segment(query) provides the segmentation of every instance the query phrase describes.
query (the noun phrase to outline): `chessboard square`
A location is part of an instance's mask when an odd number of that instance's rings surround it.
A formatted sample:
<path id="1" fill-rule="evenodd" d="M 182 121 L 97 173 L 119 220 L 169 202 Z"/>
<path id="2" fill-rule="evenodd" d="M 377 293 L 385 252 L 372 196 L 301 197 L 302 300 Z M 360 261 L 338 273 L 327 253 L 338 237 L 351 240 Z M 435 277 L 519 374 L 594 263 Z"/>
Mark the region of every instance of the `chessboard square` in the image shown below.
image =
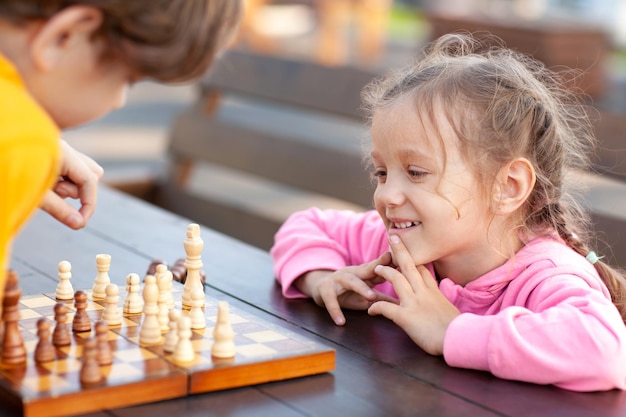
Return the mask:
<path id="1" fill-rule="evenodd" d="M 241 354 L 243 356 L 251 358 L 255 357 L 268 356 L 275 354 L 276 352 L 275 350 L 265 345 L 261 344 L 251 344 L 243 346 L 237 346 L 236 349 L 237 354 Z"/>
<path id="2" fill-rule="evenodd" d="M 42 393 L 43 392 L 49 392 L 53 391 L 56 392 L 60 391 L 69 387 L 69 383 L 67 379 L 53 373 L 50 374 L 33 376 L 25 378 L 22 383 L 24 387 L 34 392 Z"/>
<path id="3" fill-rule="evenodd" d="M 109 381 L 118 380 L 129 380 L 138 379 L 144 376 L 144 372 L 132 365 L 128 363 L 116 363 L 110 367 L 107 377 Z"/>
<path id="4" fill-rule="evenodd" d="M 265 343 L 278 341 L 287 339 L 289 338 L 285 335 L 273 330 L 267 330 L 251 333 L 246 333 L 245 336 L 258 343 Z"/>
<path id="5" fill-rule="evenodd" d="M 21 309 L 23 310 L 19 310 L 20 318 L 21 320 L 25 320 L 44 317 L 43 316 L 45 315 L 37 311 L 32 309 Z"/>
<path id="6" fill-rule="evenodd" d="M 51 362 L 42 363 L 41 366 L 46 369 L 50 371 L 54 374 L 66 374 L 70 373 L 79 372 L 82 366 L 82 362 L 72 357 L 65 359 L 61 359 L 55 360 Z"/>
<path id="7" fill-rule="evenodd" d="M 247 323 L 250 321 L 249 320 L 237 314 L 230 312 L 229 316 L 229 320 L 232 325 L 243 323 Z M 207 316 L 207 319 L 213 322 L 217 322 L 217 316 L 215 315 L 210 315 L 212 316 Z"/>
<path id="8" fill-rule="evenodd" d="M 138 347 L 120 350 L 113 353 L 115 358 L 119 360 L 124 362 L 131 363 L 139 362 L 150 359 L 153 359 L 157 357 L 157 355 L 147 349 L 145 349 Z"/>
<path id="9" fill-rule="evenodd" d="M 57 302 L 57 301 L 48 297 L 35 297 L 31 298 L 25 297 L 20 300 L 20 303 L 30 308 L 38 308 L 48 306 L 54 306 Z"/>
<path id="10" fill-rule="evenodd" d="M 195 352 L 203 352 L 210 351 L 213 344 L 213 340 L 211 339 L 206 338 L 202 339 L 194 340 L 191 341 L 193 348 Z"/>

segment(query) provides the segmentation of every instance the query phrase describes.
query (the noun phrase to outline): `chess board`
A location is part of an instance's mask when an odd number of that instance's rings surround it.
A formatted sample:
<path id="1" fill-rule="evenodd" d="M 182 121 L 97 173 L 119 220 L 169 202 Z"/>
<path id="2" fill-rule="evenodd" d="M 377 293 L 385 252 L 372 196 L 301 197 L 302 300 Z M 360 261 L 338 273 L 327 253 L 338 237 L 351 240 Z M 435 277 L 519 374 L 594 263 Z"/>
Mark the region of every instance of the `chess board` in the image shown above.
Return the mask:
<path id="1" fill-rule="evenodd" d="M 100 367 L 105 377 L 103 382 L 84 387 L 79 383 L 83 342 L 94 333 L 73 333 L 71 346 L 56 349 L 56 360 L 46 363 L 36 364 L 32 356 L 37 343 L 37 320 L 44 316 L 53 322 L 56 301 L 54 293 L 22 297 L 19 306 L 21 318 L 19 324 L 28 354 L 27 364 L 19 366 L 0 365 L 0 403 L 10 406 L 25 417 L 49 417 L 71 415 L 160 401 L 189 395 L 317 374 L 331 371 L 335 365 L 335 351 L 283 327 L 230 306 L 230 320 L 235 334 L 236 356 L 231 359 L 216 359 L 211 357 L 212 334 L 217 312 L 217 299 L 206 294 L 205 313 L 207 328 L 193 331 L 192 342 L 196 353 L 194 361 L 184 366 L 175 365 L 170 354 L 165 353 L 160 346 L 142 347 L 138 342 L 142 315 L 124 315 L 122 325 L 109 327 L 109 341 L 114 359 L 111 365 Z M 91 291 L 85 291 L 89 294 L 88 313 L 93 322 L 99 320 L 104 309 L 104 302 L 92 300 Z M 74 309 L 72 302 L 68 302 L 70 327 Z M 174 285 L 174 292 L 182 293 L 182 285 Z M 180 303 L 180 295 L 174 298 Z"/>

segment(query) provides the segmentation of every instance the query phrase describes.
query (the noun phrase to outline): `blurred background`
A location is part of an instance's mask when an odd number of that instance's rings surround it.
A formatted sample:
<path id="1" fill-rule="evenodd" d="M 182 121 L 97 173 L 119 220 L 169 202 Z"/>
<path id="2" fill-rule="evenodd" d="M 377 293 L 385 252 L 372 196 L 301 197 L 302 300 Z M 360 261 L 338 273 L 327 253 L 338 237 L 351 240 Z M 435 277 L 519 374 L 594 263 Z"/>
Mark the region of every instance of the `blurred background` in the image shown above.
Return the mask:
<path id="1" fill-rule="evenodd" d="M 626 204 L 626 148 L 622 139 L 626 130 L 626 0 L 245 0 L 246 12 L 237 37 L 229 48 L 293 61 L 308 62 L 334 69 L 356 68 L 376 74 L 413 60 L 426 43 L 442 34 L 455 31 L 488 32 L 501 37 L 509 47 L 534 56 L 552 69 L 572 68 L 578 71 L 570 79 L 570 86 L 581 94 L 582 99 L 598 111 L 596 128 L 601 144 L 600 154 L 594 161 L 595 175 L 587 177 L 588 191 L 581 198 L 594 214 L 594 221 L 615 263 L 626 266 L 625 216 L 622 212 Z M 132 183 L 150 183 L 167 175 L 170 156 L 169 148 L 172 126 L 178 114 L 201 100 L 203 94 L 198 85 L 166 86 L 142 81 L 130 90 L 127 106 L 91 124 L 66 132 L 65 137 L 73 146 L 91 156 L 105 167 L 104 182 L 143 197 L 142 193 L 126 186 Z M 267 250 L 269 239 L 258 241 L 225 226 L 221 230 Z M 279 112 L 263 116 L 270 124 L 285 125 L 290 122 Z M 309 199 L 301 203 L 283 207 L 285 213 L 318 203 Z M 222 181 L 213 176 L 200 182 L 217 191 Z M 225 193 L 229 198 L 238 192 L 233 184 L 228 182 Z M 319 205 L 335 206 L 338 202 L 331 200 Z M 203 224 L 210 223 L 210 215 L 199 220 Z M 286 214 L 274 218 L 275 224 L 280 223 Z M 207 224 L 219 230 L 221 224 Z"/>

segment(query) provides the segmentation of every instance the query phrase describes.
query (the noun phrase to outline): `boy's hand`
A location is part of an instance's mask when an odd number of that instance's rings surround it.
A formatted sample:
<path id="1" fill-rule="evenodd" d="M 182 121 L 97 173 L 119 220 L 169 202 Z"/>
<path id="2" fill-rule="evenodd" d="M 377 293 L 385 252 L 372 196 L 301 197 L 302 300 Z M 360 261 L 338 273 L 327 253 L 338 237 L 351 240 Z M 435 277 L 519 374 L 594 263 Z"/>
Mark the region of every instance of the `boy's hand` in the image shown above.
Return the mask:
<path id="1" fill-rule="evenodd" d="M 312 271 L 305 274 L 295 282 L 296 287 L 305 294 L 310 295 L 317 304 L 326 308 L 336 325 L 345 325 L 345 318 L 340 307 L 356 310 L 366 310 L 374 301 L 383 300 L 390 302 L 397 301 L 392 297 L 371 289 L 376 285 L 385 281 L 373 271 L 377 265 L 388 265 L 391 261 L 391 254 L 387 252 L 371 262 L 356 266 L 345 267 L 336 271 L 320 270 Z"/>
<path id="2" fill-rule="evenodd" d="M 47 192 L 41 204 L 41 208 L 58 220 L 72 229 L 79 229 L 85 226 L 91 217 L 95 209 L 97 198 L 97 186 L 104 172 L 102 167 L 89 157 L 75 150 L 65 141 L 61 140 L 62 163 L 59 181 L 53 188 Z M 63 199 L 67 198 L 80 199 L 81 206 L 78 210 Z"/>
<path id="3" fill-rule="evenodd" d="M 427 352 L 434 355 L 443 355 L 443 345 L 446 331 L 451 321 L 460 314 L 459 310 L 445 298 L 438 288 L 438 284 L 427 268 L 421 265 L 416 267 L 411 256 L 398 236 L 390 236 L 390 243 L 395 259 L 399 267 L 399 271 L 391 267 L 385 266 L 376 267 L 376 273 L 384 278 L 392 284 L 399 298 L 399 304 L 382 301 L 375 302 L 368 310 L 369 315 L 382 315 L 393 321 L 404 330 L 415 343 Z"/>

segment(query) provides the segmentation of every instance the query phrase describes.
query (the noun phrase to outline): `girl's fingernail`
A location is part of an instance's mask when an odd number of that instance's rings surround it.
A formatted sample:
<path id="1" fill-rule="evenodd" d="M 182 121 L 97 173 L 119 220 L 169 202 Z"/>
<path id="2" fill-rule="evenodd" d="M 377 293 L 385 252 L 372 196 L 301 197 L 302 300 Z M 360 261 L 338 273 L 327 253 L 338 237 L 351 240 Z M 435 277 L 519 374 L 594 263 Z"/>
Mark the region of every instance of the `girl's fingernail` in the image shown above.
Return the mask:
<path id="1" fill-rule="evenodd" d="M 394 244 L 396 244 L 400 242 L 400 238 L 396 235 L 391 235 L 389 238 L 390 242 Z"/>
<path id="2" fill-rule="evenodd" d="M 382 270 L 383 266 L 381 265 L 376 265 L 375 268 L 376 269 L 373 271 L 378 272 L 381 270 Z"/>

